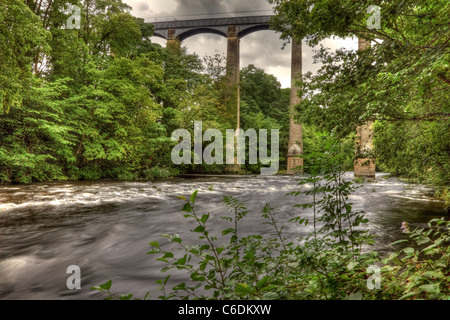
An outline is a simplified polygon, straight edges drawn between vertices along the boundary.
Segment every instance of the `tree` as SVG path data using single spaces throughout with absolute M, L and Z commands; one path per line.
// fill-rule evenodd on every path
M 11 108 L 17 107 L 21 106 L 26 91 L 30 84 L 29 79 L 31 75 L 31 68 L 33 59 L 37 52 L 48 50 L 49 33 L 45 31 L 42 27 L 39 19 L 23 2 L 15 0 L 5 0 L 0 3 L 0 106 L 0 114 L 9 112 Z
M 276 77 L 267 73 L 262 69 L 258 68 L 251 64 L 241 71 L 241 80 L 240 84 L 241 94 L 241 100 L 243 103 L 243 112 L 255 112 L 253 113 L 263 112 L 266 116 L 281 120 L 285 120 L 289 121 L 288 109 L 289 105 L 289 94 L 281 89 L 281 85 Z
M 170 168 L 170 151 L 173 144 L 170 138 L 171 128 L 167 124 L 171 122 L 168 109 L 179 110 L 178 119 L 182 119 L 182 112 L 192 106 L 207 100 L 209 92 L 204 77 L 199 70 L 200 63 L 197 57 L 187 55 L 177 58 L 149 41 L 154 27 L 132 16 L 127 12 L 130 7 L 118 0 L 105 1 L 101 0 L 69 1 L 82 8 L 81 29 L 68 30 L 65 24 L 69 16 L 65 1 L 55 0 L 22 2 L 9 0 L 0 3 L 0 72 L 0 181 L 27 182 L 60 179 L 97 179 L 102 177 L 131 179 L 140 176 L 149 177 L 159 173 L 153 167 L 162 166 Z
M 290 94 L 290 89 L 282 89 L 280 83 L 275 76 L 267 73 L 262 69 L 258 68 L 251 64 L 241 70 L 240 78 L 241 112 L 241 120 L 243 129 L 268 129 L 266 130 L 277 129 L 280 131 L 280 162 L 285 164 L 285 157 L 287 153 L 289 134 L 289 116 Z M 256 172 L 261 169 L 257 166 L 253 166 L 252 170 Z
M 272 23 L 285 37 L 292 36 L 304 40 L 309 46 L 317 46 L 320 41 L 333 36 L 344 37 L 355 36 L 372 42 L 372 48 L 358 52 L 340 50 L 332 54 L 323 48 L 317 50 L 315 59 L 324 64 L 317 75 L 306 74 L 301 81 L 303 100 L 298 107 L 301 121 L 316 124 L 320 129 L 331 131 L 336 135 L 343 137 L 354 131 L 356 127 L 368 121 L 382 121 L 378 128 L 379 136 L 392 137 L 384 140 L 384 144 L 378 143 L 378 151 L 387 155 L 386 149 L 394 147 L 392 126 L 420 129 L 415 134 L 432 140 L 431 144 L 435 145 L 432 152 L 424 145 L 411 148 L 406 146 L 417 144 L 418 139 L 410 139 L 402 147 L 416 150 L 414 155 L 408 152 L 408 157 L 418 158 L 416 170 L 424 173 L 431 168 L 440 172 L 441 182 L 448 183 L 448 163 L 450 156 L 448 140 L 439 139 L 439 135 L 446 136 L 449 131 L 450 101 L 450 59 L 449 50 L 450 32 L 448 22 L 449 2 L 444 0 L 420 1 L 379 1 L 289 0 L 268 0 L 275 5 L 276 16 Z M 378 5 L 381 9 L 381 29 L 371 28 L 367 22 L 373 15 L 367 11 L 370 5 Z M 433 159 L 426 165 L 418 159 L 425 153 Z

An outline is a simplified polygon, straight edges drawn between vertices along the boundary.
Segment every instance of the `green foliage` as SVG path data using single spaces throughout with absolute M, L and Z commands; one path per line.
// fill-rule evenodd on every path
M 192 129 L 192 120 L 202 120 L 208 128 L 231 129 L 232 119 L 224 106 L 222 88 L 223 79 L 206 71 L 197 56 L 188 54 L 184 51 L 179 55 L 151 43 L 149 39 L 153 33 L 153 26 L 130 15 L 130 7 L 119 0 L 95 0 L 87 2 L 72 0 L 68 2 L 82 8 L 81 28 L 73 30 L 64 28 L 69 15 L 66 11 L 67 1 L 57 0 L 49 2 L 33 1 L 24 2 L 9 0 L 0 4 L 0 102 L 0 181 L 26 183 L 51 180 L 116 178 L 124 180 L 137 179 L 161 179 L 196 168 L 186 166 L 174 167 L 170 158 L 173 143 L 170 137 L 174 130 L 182 128 Z M 223 166 L 206 169 L 214 172 L 223 172 Z
M 450 270 L 450 222 L 443 219 L 434 219 L 430 221 L 427 228 L 416 228 L 411 232 L 407 226 L 404 231 L 409 235 L 410 241 L 412 246 L 393 253 L 387 258 L 383 260 L 384 265 L 382 274 L 389 282 L 389 289 L 393 297 L 399 299 L 417 299 L 450 300 L 450 280 L 449 276 Z
M 67 1 L 57 0 L 49 2 L 34 0 L 25 2 L 9 0 L 0 4 L 0 45 L 0 181 L 24 183 L 49 180 L 117 178 L 122 180 L 163 178 L 182 172 L 211 173 L 224 173 L 225 165 L 191 165 L 173 166 L 170 157 L 173 146 L 170 136 L 174 130 L 182 128 L 192 132 L 192 121 L 203 121 L 204 129 L 220 129 L 225 137 L 225 130 L 235 127 L 236 111 L 230 107 L 229 86 L 227 82 L 224 57 L 219 53 L 202 61 L 195 55 L 189 55 L 184 48 L 178 53 L 164 49 L 149 40 L 153 32 L 153 26 L 129 14 L 130 7 L 120 0 L 68 1 L 81 8 L 81 29 L 70 30 L 65 27 L 68 18 Z M 280 129 L 280 160 L 283 167 L 286 162 L 288 139 L 290 89 L 282 89 L 275 77 L 251 65 L 241 71 L 242 129 Z M 314 147 L 314 129 L 305 130 L 306 147 Z M 243 166 L 246 172 L 260 172 L 261 164 Z
M 324 133 L 320 137 L 321 140 L 320 149 L 314 153 L 309 154 L 303 157 L 308 160 L 306 168 L 309 173 L 309 177 L 301 180 L 300 185 L 304 186 L 312 183 L 312 188 L 304 193 L 313 197 L 313 201 L 305 204 L 296 205 L 296 207 L 307 208 L 312 208 L 314 215 L 314 237 L 317 241 L 317 234 L 323 235 L 323 239 L 328 245 L 337 250 L 358 253 L 361 249 L 362 245 L 372 243 L 371 238 L 367 236 L 367 231 L 361 230 L 361 226 L 369 222 L 364 217 L 364 212 L 354 212 L 352 206 L 348 199 L 350 194 L 356 190 L 350 181 L 345 181 L 343 177 L 345 172 L 344 168 L 342 148 L 342 144 L 333 137 Z M 291 220 L 302 223 L 305 221 L 299 217 Z M 290 195 L 297 196 L 303 192 L 295 192 Z M 317 222 L 321 223 L 322 227 L 317 229 Z
M 358 184 L 363 184 L 364 182 L 364 178 L 362 177 L 355 177 L 357 178 L 353 179 L 354 182 Z
M 175 175 L 176 175 L 176 171 L 173 169 L 161 168 L 157 166 L 150 169 L 145 170 L 143 174 L 144 178 L 148 180 L 165 179 L 166 179 Z
M 450 128 L 448 122 L 426 122 L 398 123 L 376 123 L 375 130 L 376 134 L 375 145 L 378 164 L 382 170 L 414 180 L 417 182 L 431 184 L 443 187 L 450 184 Z
M 262 69 L 258 68 L 253 65 L 249 66 L 241 70 L 240 88 L 241 102 L 241 122 L 242 128 L 246 130 L 251 128 L 256 130 L 263 129 L 271 130 L 272 129 L 280 129 L 280 167 L 282 168 L 286 162 L 286 156 L 288 152 L 289 128 L 289 119 L 290 89 L 282 89 L 278 80 L 272 75 L 268 74 Z M 252 172 L 260 172 L 261 164 L 256 165 L 246 165 L 246 169 Z
M 179 235 L 164 235 L 162 236 L 179 245 L 182 252 L 179 256 L 174 252 L 162 250 L 158 242 L 149 243 L 154 248 L 148 253 L 162 256 L 158 260 L 167 263 L 168 266 L 162 269 L 163 273 L 173 269 L 188 271 L 193 284 L 182 283 L 173 287 L 171 291 L 167 292 L 165 287 L 166 281 L 162 287 L 164 295 L 160 299 L 218 299 L 278 299 L 284 290 L 279 281 L 273 279 L 281 276 L 282 258 L 274 258 L 270 256 L 271 252 L 278 251 L 279 245 L 275 239 L 266 240 L 259 236 L 240 237 L 238 230 L 239 223 L 248 213 L 246 206 L 234 197 L 225 197 L 224 202 L 229 209 L 231 216 L 222 217 L 223 221 L 227 221 L 233 226 L 223 230 L 220 236 L 211 234 L 208 230 L 208 223 L 211 218 L 210 214 L 201 215 L 196 212 L 195 203 L 197 192 L 195 192 L 186 203 L 183 208 L 185 218 L 194 221 L 192 232 L 198 234 L 199 243 L 195 245 L 185 244 Z M 263 216 L 273 222 L 274 210 L 267 205 L 263 212 Z M 207 296 L 196 292 L 200 287 L 211 294 Z M 269 264 L 270 259 L 274 265 Z M 276 234 L 281 237 L 281 232 Z
M 13 108 L 22 106 L 30 85 L 30 77 L 32 73 L 32 64 L 34 56 L 39 52 L 47 51 L 49 48 L 48 44 L 49 34 L 42 26 L 38 17 L 25 5 L 23 1 L 11 0 L 5 0 L 0 3 L 0 110 L 0 115 L 7 113 Z
M 450 187 L 444 187 L 442 188 L 436 192 L 435 196 L 445 201 L 445 207 L 448 213 L 450 210 Z
M 283 123 L 289 122 L 289 118 L 290 90 L 285 90 L 281 89 L 281 85 L 275 76 L 268 74 L 262 69 L 258 68 L 251 64 L 242 70 L 241 69 L 240 78 L 241 101 L 243 104 L 243 114 L 263 112 L 262 113 L 266 116 L 277 120 Z
M 315 60 L 323 65 L 316 75 L 308 73 L 303 76 L 301 82 L 303 100 L 297 107 L 301 122 L 316 125 L 319 131 L 332 132 L 341 138 L 353 133 L 357 127 L 369 121 L 377 121 L 375 152 L 377 156 L 377 163 L 383 170 L 438 185 L 449 185 L 449 107 L 450 68 L 448 15 L 449 3 L 444 0 L 422 1 L 397 1 L 297 0 L 269 0 L 275 7 L 276 14 L 271 24 L 285 36 L 302 39 L 310 46 L 318 46 L 322 40 L 332 37 L 358 37 L 371 42 L 372 46 L 365 50 L 355 51 L 340 49 L 333 53 L 322 46 L 316 49 Z M 381 29 L 369 29 L 366 23 L 371 15 L 366 12 L 371 4 L 381 7 Z

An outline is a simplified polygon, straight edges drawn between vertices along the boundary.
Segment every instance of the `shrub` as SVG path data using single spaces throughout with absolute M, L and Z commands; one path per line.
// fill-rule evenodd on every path
M 166 179 L 173 176 L 175 172 L 171 172 L 171 170 L 165 168 L 161 168 L 157 166 L 150 169 L 145 170 L 143 173 L 143 177 L 148 180 L 161 179 Z

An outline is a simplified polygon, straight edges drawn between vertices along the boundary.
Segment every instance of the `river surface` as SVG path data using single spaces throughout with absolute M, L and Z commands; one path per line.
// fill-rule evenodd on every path
M 172 244 L 166 244 L 160 234 L 180 234 L 184 242 L 193 244 L 197 237 L 189 232 L 194 224 L 184 218 L 180 210 L 185 202 L 177 196 L 189 196 L 194 190 L 199 190 L 196 206 L 198 214 L 211 213 L 212 217 L 210 221 L 211 233 L 218 233 L 226 227 L 219 217 L 227 215 L 227 209 L 222 202 L 223 196 L 232 195 L 245 202 L 250 212 L 242 222 L 241 233 L 268 235 L 268 226 L 262 224 L 261 211 L 266 202 L 279 206 L 279 223 L 286 226 L 285 232 L 287 236 L 297 237 L 305 235 L 313 229 L 311 224 L 306 227 L 286 222 L 296 216 L 312 218 L 311 211 L 294 208 L 294 204 L 305 203 L 311 199 L 303 195 L 296 197 L 285 195 L 293 191 L 306 190 L 309 186 L 298 186 L 297 178 L 289 176 L 264 177 L 260 176 L 230 177 L 201 176 L 181 178 L 158 182 L 119 182 L 115 181 L 42 183 L 38 184 L 0 187 L 0 299 L 102 299 L 106 296 L 88 288 L 113 280 L 112 292 L 134 293 L 136 297 L 143 298 L 148 291 L 154 299 L 159 295 L 155 281 L 166 277 L 159 270 L 165 265 L 156 260 L 156 256 L 145 254 L 151 249 L 149 242 L 157 240 L 166 248 Z M 370 222 L 368 227 L 376 238 L 377 244 L 374 249 L 383 252 L 390 249 L 389 244 L 404 237 L 400 229 L 402 221 L 408 221 L 412 226 L 425 225 L 430 219 L 444 217 L 444 204 L 433 198 L 433 190 L 424 186 L 409 184 L 379 173 L 375 181 L 367 182 L 350 197 L 355 210 L 364 210 Z M 67 267 L 77 265 L 81 270 L 81 290 L 68 290 L 66 284 L 68 276 Z M 183 275 L 178 275 L 173 280 L 181 282 Z M 353 179 L 349 172 L 346 179 Z

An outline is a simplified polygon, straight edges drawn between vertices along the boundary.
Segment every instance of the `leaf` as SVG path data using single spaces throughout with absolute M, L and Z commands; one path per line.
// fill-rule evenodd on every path
M 190 199 L 191 199 L 192 204 L 194 205 L 195 203 L 196 198 L 199 191 L 198 190 L 196 191 L 192 194 Z
M 187 256 L 184 256 L 184 257 L 180 259 L 176 262 L 173 264 L 183 266 L 186 264 L 187 260 Z
M 160 247 L 159 243 L 155 241 L 152 242 L 148 245 L 155 247 L 159 249 Z
M 358 300 L 363 300 L 363 294 L 361 292 L 358 292 L 350 294 L 347 298 L 347 300 L 353 300 L 353 301 L 355 300 L 360 301 Z
M 200 251 L 194 248 L 193 248 L 189 250 L 189 253 L 191 253 L 195 255 L 197 255 L 201 252 Z
M 414 248 L 409 247 L 402 250 L 402 251 L 406 253 L 408 255 L 413 255 L 415 251 Z
M 437 271 L 428 271 L 424 273 L 423 276 L 429 278 L 434 278 L 439 279 L 444 277 L 444 276 L 441 272 Z
M 191 279 L 196 282 L 200 281 L 201 282 L 205 281 L 206 279 L 207 278 L 203 275 L 201 275 L 197 272 L 193 272 L 192 274 L 191 272 Z M 201 286 L 201 283 L 200 284 Z
M 265 294 L 264 294 L 262 298 L 264 300 L 276 300 L 280 299 L 280 297 L 278 293 L 274 292 L 269 292 Z
M 172 258 L 174 258 L 174 254 L 169 252 L 167 252 L 163 257 L 163 259 Z
M 203 233 L 205 231 L 205 227 L 203 226 L 197 226 L 194 230 L 194 232 L 199 233 Z
M 227 229 L 222 231 L 222 235 L 225 236 L 229 234 L 230 233 L 234 233 L 235 231 L 235 229 L 233 228 L 229 228 Z
M 109 281 L 104 284 L 103 284 L 99 286 L 100 288 L 108 291 L 111 288 L 112 284 L 112 280 L 109 280 Z
M 420 286 L 419 289 L 426 292 L 434 294 L 439 294 L 440 292 L 440 283 L 434 283 L 432 284 L 428 284 Z
M 201 222 L 205 224 L 208 220 L 210 216 L 209 214 L 205 214 L 205 216 L 204 214 L 200 220 Z
M 171 289 L 175 291 L 186 290 L 186 285 L 185 283 L 181 283 L 179 284 L 172 288 L 174 289 Z
M 264 287 L 266 285 L 270 278 L 269 276 L 267 276 L 263 277 L 257 284 L 257 287 L 260 288 Z
M 171 241 L 179 243 L 182 243 L 182 239 L 179 237 L 180 236 L 176 234 L 171 237 Z
M 185 204 L 182 210 L 183 212 L 192 213 L 192 208 L 190 203 L 189 202 Z
M 414 292 L 410 292 L 410 293 L 404 295 L 398 300 L 403 300 L 413 296 L 417 293 Z
M 417 245 L 422 245 L 427 243 L 431 241 L 432 240 L 428 237 L 424 237 L 426 238 L 420 238 L 417 240 L 416 241 Z
M 436 266 L 439 267 L 445 268 L 447 267 L 447 263 L 446 260 L 442 259 L 438 260 L 435 263 Z
M 438 246 L 435 244 L 433 244 L 427 247 L 428 248 L 423 249 L 423 253 L 424 251 L 425 253 Z
M 235 292 L 239 294 L 247 295 L 251 293 L 252 291 L 252 289 L 246 284 L 238 283 L 235 288 Z
M 177 198 L 178 198 L 185 201 L 187 199 L 183 196 L 177 196 Z
M 349 271 L 351 271 L 355 268 L 354 267 L 358 265 L 359 263 L 355 261 L 350 262 L 347 266 L 347 270 Z
M 265 287 L 261 289 L 260 288 L 260 292 L 263 292 L 275 289 L 276 288 L 278 287 L 274 285 L 270 285 Z

